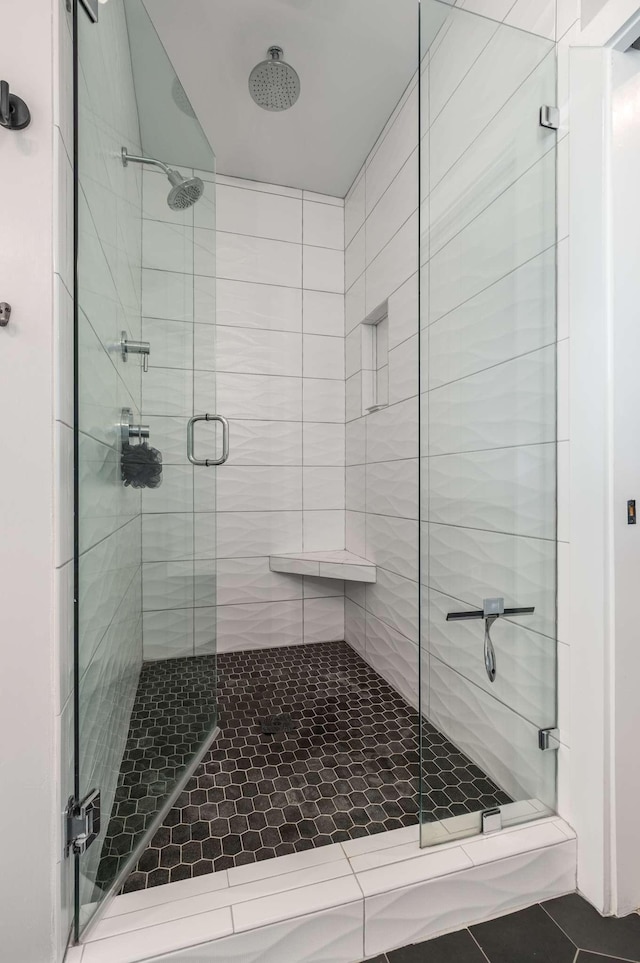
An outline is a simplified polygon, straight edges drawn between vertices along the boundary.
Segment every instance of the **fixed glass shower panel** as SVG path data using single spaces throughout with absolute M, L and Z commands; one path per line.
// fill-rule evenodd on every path
M 421 835 L 423 846 L 537 817 L 555 810 L 556 786 L 556 386 L 556 130 L 541 125 L 541 108 L 556 103 L 556 58 L 554 40 L 433 0 L 421 2 L 421 640 Z
M 210 742 L 216 726 L 215 537 L 216 463 L 222 459 L 222 426 L 212 421 L 215 412 L 215 158 L 141 1 L 115 0 L 100 6 L 96 24 L 79 3 L 76 12 L 77 176 L 77 577 L 78 623 L 76 659 L 76 801 L 100 792 L 100 823 L 90 847 L 76 841 L 76 936 L 107 895 L 115 891 L 171 803 L 184 776 Z

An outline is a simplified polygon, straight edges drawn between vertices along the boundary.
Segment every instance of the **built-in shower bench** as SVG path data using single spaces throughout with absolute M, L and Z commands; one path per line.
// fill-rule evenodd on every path
M 376 565 L 367 559 L 345 550 L 306 552 L 270 556 L 270 571 L 336 579 L 375 583 L 377 579 Z

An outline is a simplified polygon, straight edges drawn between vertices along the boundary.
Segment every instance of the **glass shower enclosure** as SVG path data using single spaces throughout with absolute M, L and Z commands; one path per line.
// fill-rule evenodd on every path
M 556 50 L 552 40 L 435 0 L 421 0 L 421 314 L 420 318 L 421 468 L 421 836 L 424 846 L 545 815 L 555 810 L 556 786 L 556 461 L 556 133 L 541 108 L 556 104 Z M 443 760 L 437 734 L 444 733 L 459 750 Z M 471 781 L 462 761 L 465 757 L 473 762 Z
M 213 110 L 208 119 L 220 157 L 219 225 L 231 190 L 246 221 L 221 231 L 216 279 L 216 159 L 142 0 L 101 3 L 98 27 L 76 0 L 76 510 L 75 797 L 96 814 L 93 845 L 77 844 L 76 861 L 76 939 L 137 865 L 149 887 L 215 871 L 213 861 L 177 866 L 149 841 L 176 805 L 181 791 L 217 734 L 216 688 L 240 677 L 227 654 L 260 647 L 236 613 L 216 634 L 217 590 L 224 597 L 225 564 L 216 562 L 217 504 L 224 504 L 225 477 L 216 475 L 229 450 L 228 424 L 216 407 L 216 392 L 231 410 L 234 438 L 243 438 L 239 421 L 260 418 L 260 463 L 271 474 L 258 503 L 275 517 L 249 559 L 226 547 L 244 601 L 257 602 L 256 573 L 270 581 L 299 578 L 267 599 L 294 607 L 300 618 L 285 640 L 262 635 L 262 649 L 328 640 L 319 616 L 306 637 L 304 609 L 329 590 L 346 617 L 332 640 L 393 691 L 410 723 L 355 754 L 341 756 L 340 792 L 327 786 L 327 799 L 342 799 L 345 832 L 330 836 L 310 827 L 305 849 L 411 824 L 424 847 L 553 813 L 556 800 L 556 133 L 552 109 L 556 101 L 556 54 L 553 40 L 443 0 L 403 0 L 404 26 L 396 82 L 362 149 L 341 152 L 330 137 L 319 167 L 347 163 L 331 196 L 312 182 L 281 188 L 295 213 L 294 280 L 277 280 L 277 231 L 255 229 L 255 219 L 274 223 L 272 187 L 290 182 L 275 160 L 270 181 L 229 161 Z M 327 579 L 270 567 L 270 556 L 336 550 L 355 554 L 377 568 L 376 581 Z M 270 380 L 277 411 L 244 410 L 243 383 L 220 347 L 233 324 L 242 332 L 234 350 L 260 362 L 250 374 Z M 338 298 L 331 373 L 307 368 L 305 304 L 317 305 L 309 346 L 326 336 L 325 312 Z M 287 459 L 279 432 L 287 420 L 296 426 L 300 454 L 289 458 L 300 502 L 274 513 L 271 498 Z M 324 19 L 331 40 L 351 0 L 290 0 L 299 30 L 303 17 Z M 339 224 L 338 241 L 304 241 L 302 215 L 324 196 Z M 300 56 L 302 88 L 297 117 L 307 124 L 305 96 L 322 87 L 332 62 Z M 239 16 L 244 30 L 258 8 L 241 0 L 219 1 L 202 18 L 211 31 Z M 316 483 L 314 509 L 340 519 L 338 542 L 324 544 L 324 522 L 305 531 L 303 489 Z M 229 279 L 241 286 L 251 257 L 260 262 L 253 322 L 240 295 L 229 301 Z M 371 22 L 369 0 L 352 1 L 354 16 L 340 53 L 350 69 L 362 22 Z M 400 0 L 377 0 L 374 28 L 385 42 Z M 294 789 L 309 807 L 321 792 L 307 780 L 307 757 L 301 751 Z M 412 762 L 403 770 L 404 810 L 384 790 L 398 779 L 400 734 Z M 212 826 L 192 813 L 184 823 L 201 835 L 169 840 L 176 848 L 206 839 Z M 275 546 L 289 508 L 297 526 L 290 546 Z M 345 120 L 343 87 L 322 105 Z M 341 450 L 335 462 L 322 453 L 329 427 Z M 330 464 L 334 503 L 324 504 L 322 474 Z M 260 240 L 229 246 L 246 222 Z M 330 262 L 341 282 L 323 288 L 322 265 Z M 278 286 L 290 309 L 261 303 Z M 327 741 L 327 719 L 312 719 L 314 738 Z M 315 272 L 304 267 L 305 247 L 317 255 Z M 289 371 L 282 336 L 296 343 Z M 265 126 L 256 153 L 278 135 Z M 321 689 L 336 682 L 326 673 L 309 684 Z M 328 769 L 339 755 L 336 740 L 326 750 Z M 291 329 L 269 313 L 292 311 Z M 294 414 L 281 386 L 297 391 Z M 236 486 L 231 515 L 248 489 Z M 367 65 L 381 84 L 380 57 Z M 344 786 L 353 774 L 360 782 L 350 797 Z M 256 755 L 268 753 L 255 728 Z M 216 282 L 220 303 L 216 352 Z
M 216 462 L 223 460 L 224 426 L 207 419 L 215 414 L 215 158 L 141 1 L 101 5 L 98 27 L 79 8 L 76 18 L 77 42 L 77 328 L 76 437 L 77 507 L 76 798 L 94 809 L 93 790 L 100 787 L 100 819 L 97 840 L 76 855 L 76 920 L 79 933 L 108 894 L 116 890 L 185 779 L 213 738 L 216 724 L 215 537 Z M 199 329 L 200 392 L 194 396 L 194 321 Z

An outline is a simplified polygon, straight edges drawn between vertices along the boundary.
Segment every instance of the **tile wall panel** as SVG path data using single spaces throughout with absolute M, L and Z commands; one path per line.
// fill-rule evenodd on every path
M 346 431 L 347 493 L 346 548 L 377 562 L 378 583 L 365 587 L 350 584 L 346 604 L 346 638 L 413 706 L 418 704 L 418 448 L 418 243 L 418 99 L 415 82 L 402 99 L 345 200 L 347 286 L 345 359 L 347 380 Z M 362 404 L 363 360 L 362 320 L 388 300 L 389 406 L 364 414 Z

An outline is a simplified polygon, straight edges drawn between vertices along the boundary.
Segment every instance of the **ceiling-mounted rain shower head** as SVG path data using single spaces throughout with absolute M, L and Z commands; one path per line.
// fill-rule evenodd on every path
M 283 53 L 282 47 L 272 46 L 267 50 L 271 59 L 262 62 L 253 69 L 249 78 L 249 90 L 252 98 L 258 106 L 269 111 L 283 111 L 292 107 L 299 98 L 300 90 L 300 81 L 297 72 L 288 64 L 281 60 Z
M 189 208 L 198 201 L 204 192 L 204 182 L 198 177 L 185 178 L 177 171 L 169 168 L 166 164 L 155 159 L 132 155 L 128 153 L 126 148 L 122 147 L 121 152 L 122 162 L 125 167 L 130 163 L 136 163 L 159 167 L 167 176 L 172 187 L 167 198 L 168 206 L 173 210 L 177 211 Z
M 176 76 L 173 81 L 171 91 L 174 102 L 183 113 L 195 119 L 196 115 L 184 89 L 178 78 Z

